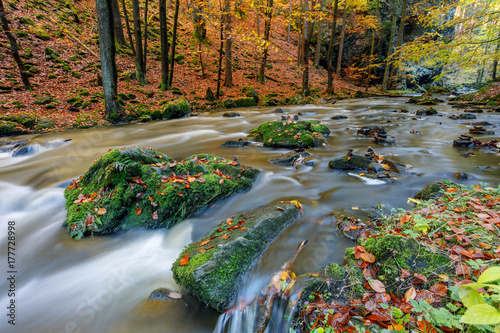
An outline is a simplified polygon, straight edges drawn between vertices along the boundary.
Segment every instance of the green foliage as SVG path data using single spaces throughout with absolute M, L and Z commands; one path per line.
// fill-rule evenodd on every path
M 500 324 L 500 311 L 498 310 L 500 303 L 500 266 L 495 266 L 487 269 L 480 275 L 476 283 L 472 283 L 461 286 L 459 290 L 460 299 L 467 308 L 467 310 L 460 320 L 460 322 L 475 325 L 496 325 Z M 486 292 L 479 292 L 480 289 L 488 291 Z

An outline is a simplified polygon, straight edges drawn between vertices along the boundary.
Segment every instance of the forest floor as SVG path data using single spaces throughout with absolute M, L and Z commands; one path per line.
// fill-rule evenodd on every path
M 65 130 L 69 128 L 82 128 L 109 124 L 104 117 L 104 106 L 102 96 L 102 86 L 98 86 L 99 64 L 99 52 L 95 2 L 91 0 L 83 0 L 74 3 L 54 0 L 45 1 L 31 0 L 12 0 L 5 3 L 11 30 L 17 38 L 21 56 L 30 74 L 30 80 L 34 88 L 33 93 L 24 89 L 21 82 L 18 69 L 12 58 L 5 33 L 0 34 L 0 122 L 15 121 L 17 131 L 12 134 Z M 261 97 L 272 96 L 282 105 L 284 100 L 292 104 L 297 102 L 322 103 L 329 99 L 341 97 L 350 97 L 360 88 L 346 81 L 336 78 L 334 82 L 335 95 L 326 95 L 327 75 L 326 69 L 310 67 L 311 98 L 307 99 L 296 98 L 301 92 L 302 69 L 297 66 L 297 32 L 293 31 L 289 42 L 287 38 L 287 25 L 282 17 L 274 18 L 271 31 L 272 37 L 265 84 L 258 82 L 255 77 L 259 68 L 262 51 L 258 46 L 259 37 L 252 34 L 252 30 L 257 29 L 257 22 L 250 11 L 248 17 L 236 20 L 233 25 L 233 87 L 222 87 L 223 95 L 219 101 L 211 102 L 204 99 L 208 87 L 215 93 L 217 86 L 218 49 L 220 45 L 216 19 L 207 22 L 207 40 L 200 46 L 194 37 L 191 17 L 188 9 L 180 9 L 179 32 L 173 86 L 181 92 L 160 91 L 159 86 L 161 77 L 160 62 L 159 22 L 157 18 L 158 3 L 151 3 L 149 10 L 151 14 L 148 30 L 150 37 L 148 44 L 147 73 L 148 84 L 142 86 L 134 78 L 134 58 L 128 46 L 117 46 L 118 92 L 133 98 L 124 105 L 128 120 L 134 120 L 138 109 L 159 109 L 165 102 L 180 97 L 186 98 L 197 111 L 207 111 L 223 107 L 223 100 L 243 97 L 242 88 L 249 86 L 254 88 Z M 167 12 L 168 28 L 172 32 L 173 6 Z M 37 117 L 29 123 L 18 121 L 19 117 L 24 118 Z M 132 11 L 131 3 L 127 2 L 129 17 Z M 200 59 L 200 53 L 204 66 L 204 77 Z M 261 19 L 260 26 L 262 35 L 264 23 Z M 125 36 L 127 31 L 123 23 Z

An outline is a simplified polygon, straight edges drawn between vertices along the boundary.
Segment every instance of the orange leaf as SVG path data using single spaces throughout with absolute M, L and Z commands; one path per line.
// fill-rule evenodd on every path
M 385 293 L 385 286 L 381 281 L 377 280 L 372 280 L 374 281 L 369 282 L 369 285 L 375 292 L 380 293 Z
M 224 179 L 220 179 L 219 183 L 221 186 L 224 182 Z
M 230 237 L 230 235 L 226 234 L 225 234 L 219 238 L 224 239 L 226 239 Z
M 242 227 L 238 230 L 247 230 L 247 228 L 246 227 Z
M 407 301 L 411 299 L 414 299 L 417 293 L 416 292 L 415 288 L 413 287 L 412 287 L 405 293 L 404 300 Z
M 154 220 L 157 220 L 158 219 L 158 215 L 156 210 L 154 213 L 153 211 L 153 215 L 152 215 Z
M 136 215 L 140 215 L 142 212 L 142 208 L 137 208 L 135 212 Z
M 179 191 L 178 194 L 178 196 L 182 197 L 183 196 L 183 192 L 181 191 Z
M 470 273 L 470 267 L 462 264 L 458 265 L 457 264 L 456 271 L 456 275 L 469 275 Z
M 353 248 L 355 256 L 355 259 L 361 259 L 361 253 L 362 253 L 366 252 L 365 248 L 362 246 L 357 246 Z
M 483 192 L 483 190 L 480 185 L 474 185 L 473 187 L 477 190 L 475 191 L 482 192 Z
M 227 224 L 230 225 L 232 224 L 233 219 L 232 218 L 228 218 L 226 221 Z
M 436 284 L 429 290 L 431 291 L 438 295 L 442 297 L 445 297 L 447 294 L 448 289 L 446 284 L 441 282 Z
M 455 188 L 446 188 L 446 190 L 448 193 L 452 193 L 457 191 L 457 189 Z
M 179 265 L 182 266 L 188 265 L 189 261 L 189 254 L 185 254 L 180 261 Z
M 405 222 L 409 222 L 410 218 L 410 215 L 403 215 L 405 216 L 401 217 L 400 222 L 402 224 L 407 223 Z
M 400 330 L 404 329 L 404 326 L 400 324 L 393 324 L 395 325 L 390 325 L 389 324 L 388 329 L 392 329 L 397 331 Z
M 403 279 L 407 277 L 411 276 L 411 274 L 408 270 L 401 268 L 402 272 L 400 276 L 401 279 Z
M 148 196 L 149 199 L 151 203 L 153 202 L 153 198 L 150 196 Z
M 108 211 L 104 208 L 100 208 L 98 211 L 98 215 L 103 215 Z
M 211 238 L 207 239 L 200 244 L 199 246 L 201 247 L 207 244 L 211 241 Z
M 427 282 L 428 281 L 426 277 L 422 274 L 415 273 L 414 276 L 419 279 L 425 282 Z
M 361 253 L 361 258 L 365 261 L 370 263 L 374 263 L 376 259 L 375 256 L 367 252 L 363 252 L 365 253 Z

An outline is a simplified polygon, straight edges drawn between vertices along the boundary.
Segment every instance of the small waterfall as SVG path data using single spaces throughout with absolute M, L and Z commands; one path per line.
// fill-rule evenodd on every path
M 233 308 L 220 315 L 218 319 L 216 328 L 214 329 L 213 333 L 254 333 L 261 321 L 263 308 L 259 304 L 259 299 L 250 304 L 240 311 L 238 308 L 242 308 L 244 306 L 236 306 Z M 282 299 L 277 299 L 274 304 L 272 314 L 267 326 L 265 333 L 293 333 L 294 331 L 291 327 L 294 309 L 294 307 L 290 308 L 288 300 Z

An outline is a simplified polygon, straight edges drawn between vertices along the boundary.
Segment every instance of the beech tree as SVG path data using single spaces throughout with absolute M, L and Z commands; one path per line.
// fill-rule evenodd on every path
M 147 82 L 145 71 L 143 53 L 142 44 L 141 21 L 140 15 L 139 0 L 132 0 L 133 4 L 133 12 L 134 30 L 135 44 L 136 48 L 135 57 L 135 67 L 136 77 L 137 81 L 142 84 L 146 84 Z
M 115 121 L 119 119 L 119 114 L 120 110 L 119 105 L 116 99 L 117 93 L 117 72 L 115 60 L 115 41 L 112 8 L 112 0 L 96 0 L 97 15 L 98 21 L 99 41 L 101 61 L 101 68 L 105 106 L 106 118 L 111 121 Z
M 333 62 L 333 47 L 335 38 L 336 30 L 336 23 L 338 12 L 338 4 L 339 0 L 334 0 L 334 10 L 333 14 L 332 25 L 328 50 L 327 57 L 327 72 L 328 70 L 327 77 L 328 75 L 327 92 L 332 93 L 334 92 L 333 85 L 333 73 L 334 69 Z
M 121 1 L 124 15 L 127 31 L 130 43 L 130 46 L 133 54 L 135 57 L 135 51 L 134 42 L 132 36 L 129 20 L 128 16 L 128 12 L 124 0 Z
M 168 30 L 166 17 L 167 9 L 166 4 L 166 0 L 159 0 L 159 9 L 160 31 L 160 42 L 161 64 L 161 79 L 160 90 L 164 91 L 170 89 L 169 82 L 169 70 L 168 55 L 169 51 L 168 34 Z
M 264 84 L 265 78 L 265 70 L 267 62 L 268 52 L 270 37 L 271 25 L 273 9 L 273 4 L 274 4 L 273 0 L 267 0 L 267 4 L 265 8 L 265 14 L 266 20 L 265 18 L 264 39 L 264 48 L 263 55 L 259 71 L 257 77 L 260 82 Z
M 2 28 L 8 39 L 10 44 L 11 50 L 12 55 L 15 61 L 19 68 L 22 81 L 25 88 L 31 91 L 32 87 L 30 83 L 23 63 L 19 55 L 19 52 L 17 42 L 15 38 L 11 32 L 7 19 L 6 14 L 3 3 L 3 0 L 0 0 L 0 19 Z
M 231 24 L 231 15 L 230 0 L 224 0 L 224 14 L 223 14 L 225 26 L 225 72 L 224 70 L 225 77 L 223 86 L 228 87 L 233 87 L 232 74 L 232 38 L 231 33 L 232 29 Z
M 175 5 L 173 28 L 173 32 L 171 50 L 170 69 L 168 83 L 168 87 L 172 86 L 174 70 L 175 58 L 175 51 L 177 39 L 177 35 L 178 19 L 180 0 L 176 0 Z
M 120 12 L 119 9 L 118 0 L 112 0 L 112 6 L 113 20 L 114 32 L 116 40 L 120 45 L 125 45 L 125 39 L 121 22 Z

